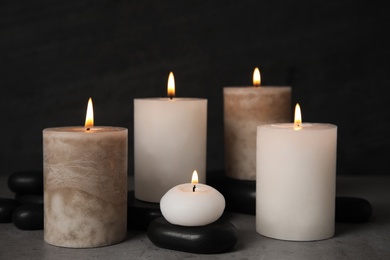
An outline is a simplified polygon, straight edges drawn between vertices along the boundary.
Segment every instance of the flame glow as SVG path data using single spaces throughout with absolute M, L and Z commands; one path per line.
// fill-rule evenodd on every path
M 168 97 L 173 98 L 175 95 L 175 84 L 173 72 L 170 72 L 168 79 L 167 87 Z
M 94 120 L 93 107 L 92 100 L 93 99 L 89 98 L 88 103 L 86 116 L 85 125 L 86 128 L 90 128 L 94 126 Z
M 299 104 L 297 103 L 295 107 L 294 120 L 294 129 L 296 130 L 300 130 L 302 127 L 302 119 L 301 110 Z
M 253 85 L 256 86 L 260 86 L 261 82 L 261 77 L 259 69 L 256 67 L 253 74 Z
M 191 183 L 194 184 L 198 184 L 198 174 L 196 170 L 195 169 L 192 175 L 192 178 Z

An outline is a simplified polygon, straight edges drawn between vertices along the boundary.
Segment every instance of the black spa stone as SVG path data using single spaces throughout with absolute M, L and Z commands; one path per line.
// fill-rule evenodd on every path
M 341 197 L 336 197 L 335 210 L 335 222 L 354 223 L 360 223 L 367 222 L 371 218 L 372 212 L 372 207 L 370 203 L 366 200 L 362 198 L 350 197 Z
M 43 195 L 27 194 L 15 194 L 15 198 L 19 203 L 23 205 L 34 204 L 43 204 L 44 202 Z
M 159 203 L 150 203 L 141 201 L 136 199 L 133 191 L 129 191 L 128 194 L 127 222 L 127 230 L 146 230 L 151 221 L 157 218 L 162 216 L 160 209 Z
M 213 187 L 219 191 L 225 197 L 226 205 L 226 210 L 233 212 L 255 215 L 256 213 L 256 182 L 254 181 L 238 180 L 230 178 L 225 177 L 224 171 L 212 171 L 207 173 L 207 184 Z
M 237 180 L 228 178 L 225 178 L 224 186 L 222 194 L 224 195 L 227 202 L 227 210 L 240 213 L 255 215 L 256 213 L 256 182 L 254 181 Z
M 13 217 L 12 220 L 14 225 L 18 228 L 22 230 L 42 230 L 44 225 L 44 210 L 43 205 L 34 205 L 30 204 L 32 205 L 23 205 L 16 208 L 13 213 Z
M 20 205 L 15 199 L 7 198 L 0 198 L 0 223 L 8 223 L 12 222 L 12 215 L 15 209 Z
M 31 194 L 42 195 L 43 193 L 43 172 L 41 171 L 16 171 L 11 174 L 8 178 L 8 186 L 10 190 L 16 193 L 21 194 Z
M 210 254 L 226 252 L 232 249 L 238 240 L 237 230 L 234 225 L 227 221 L 222 219 L 208 225 L 204 226 L 189 227 L 176 225 L 171 224 L 162 217 L 160 217 L 151 222 L 147 230 L 148 237 L 152 243 L 159 247 L 179 251 L 203 254 Z

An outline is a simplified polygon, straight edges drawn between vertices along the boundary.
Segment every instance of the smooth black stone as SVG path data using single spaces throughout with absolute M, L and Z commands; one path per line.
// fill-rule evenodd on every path
M 354 223 L 362 223 L 366 222 L 371 218 L 372 212 L 372 207 L 370 203 L 366 200 L 361 198 L 351 197 L 336 197 L 335 210 L 335 222 Z
M 16 208 L 13 213 L 13 222 L 16 227 L 22 230 L 42 230 L 44 225 L 44 210 L 43 205 L 34 205 L 30 204 L 32 205 L 23 205 Z
M 163 217 L 158 203 L 150 203 L 141 201 L 136 199 L 133 191 L 129 191 L 128 194 L 127 222 L 127 230 L 146 230 L 151 221 L 159 217 Z
M 254 215 L 256 214 L 256 182 L 254 181 L 239 180 L 228 178 L 224 176 L 224 171 L 213 171 L 211 172 L 207 172 L 207 184 L 213 187 L 219 191 L 225 197 L 226 205 L 226 210 L 239 213 Z
M 234 225 L 227 221 L 222 219 L 205 226 L 190 227 L 175 225 L 171 224 L 162 217 L 160 217 L 151 222 L 147 230 L 148 237 L 152 243 L 159 247 L 179 251 L 204 254 L 210 254 L 226 252 L 232 249 L 238 240 L 238 232 Z
M 16 171 L 11 174 L 8 179 L 8 186 L 10 190 L 16 193 L 21 194 L 31 194 L 42 195 L 43 193 L 43 171 Z
M 27 195 L 23 194 L 15 194 L 15 198 L 19 203 L 23 205 L 34 204 L 43 204 L 44 202 L 43 195 L 39 195 L 31 194 Z
M 15 209 L 16 208 L 20 205 L 19 202 L 14 199 L 8 198 L 0 198 L 0 223 L 8 223 L 12 222 L 12 215 Z

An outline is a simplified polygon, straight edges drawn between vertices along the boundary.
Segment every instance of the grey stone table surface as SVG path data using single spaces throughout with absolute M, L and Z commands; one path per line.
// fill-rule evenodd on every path
M 235 213 L 227 213 L 231 223 L 235 225 L 238 230 L 239 237 L 236 245 L 232 251 L 221 254 L 208 255 L 187 253 L 159 248 L 151 243 L 144 231 L 128 231 L 127 238 L 124 242 L 106 247 L 87 249 L 73 249 L 56 247 L 43 242 L 43 230 L 35 231 L 25 231 L 17 229 L 12 223 L 0 223 L 0 259 L 131 259 L 255 259 L 390 259 L 390 177 L 378 176 L 337 176 L 337 195 L 342 196 L 352 196 L 364 198 L 371 202 L 373 209 L 373 214 L 371 219 L 368 223 L 356 224 L 336 223 L 336 233 L 334 237 L 326 240 L 311 242 L 293 242 L 270 239 L 260 235 L 255 230 L 255 216 Z M 12 197 L 13 195 L 8 189 L 6 183 L 6 177 L 2 176 L 0 180 L 0 197 Z

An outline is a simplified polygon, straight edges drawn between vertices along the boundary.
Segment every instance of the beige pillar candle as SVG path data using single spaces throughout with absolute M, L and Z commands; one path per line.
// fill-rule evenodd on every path
M 224 97 L 224 117 L 225 163 L 225 172 L 227 177 L 243 180 L 256 180 L 256 133 L 258 125 L 282 122 L 291 122 L 291 87 L 285 86 L 279 86 L 275 87 L 269 86 L 260 86 L 260 74 L 255 69 L 254 78 L 254 86 L 248 87 L 224 87 L 223 91 Z
M 134 153 L 135 175 L 135 196 L 137 199 L 149 202 L 159 203 L 164 194 L 173 187 L 188 181 L 188 172 L 198 171 L 200 182 L 206 182 L 206 157 L 207 111 L 207 99 L 193 98 L 173 98 L 174 94 L 169 94 L 172 98 L 154 98 L 134 99 Z M 174 82 L 172 77 L 170 82 Z
M 285 240 L 306 241 L 326 239 L 334 235 L 335 209 L 335 188 L 336 166 L 337 134 L 337 126 L 330 124 L 306 123 L 302 124 L 297 121 L 295 124 L 291 123 L 263 125 L 258 127 L 257 134 L 257 152 L 256 229 L 258 233 L 268 237 Z
M 44 240 L 48 243 L 56 246 L 78 248 L 83 248 L 105 246 L 121 242 L 126 238 L 127 226 L 127 129 L 118 127 L 92 126 L 86 127 L 66 127 L 48 128 L 43 130 L 44 182 Z

